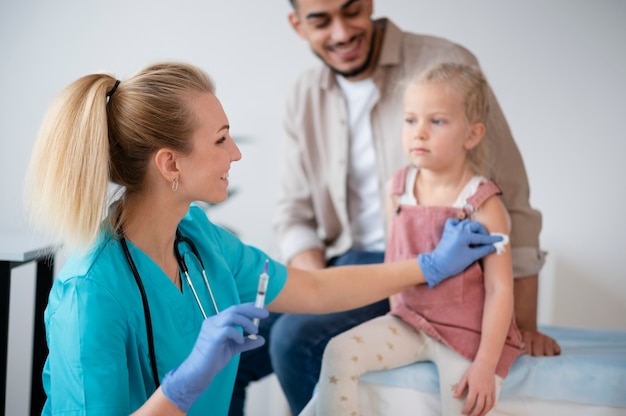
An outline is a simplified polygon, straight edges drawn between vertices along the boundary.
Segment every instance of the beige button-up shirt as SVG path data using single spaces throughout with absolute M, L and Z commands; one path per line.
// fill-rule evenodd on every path
M 327 259 L 343 253 L 352 247 L 352 241 L 347 200 L 347 182 L 349 146 L 348 113 L 345 100 L 332 72 L 326 65 L 321 65 L 300 75 L 288 98 L 284 120 L 285 138 L 282 151 L 281 188 L 275 214 L 274 226 L 282 259 L 286 262 L 303 250 L 318 248 L 324 251 Z M 407 163 L 401 144 L 404 82 L 417 72 L 437 62 L 445 61 L 462 62 L 478 66 L 478 62 L 471 52 L 459 45 L 440 38 L 403 32 L 388 19 L 381 19 L 376 23 L 385 26 L 383 43 L 378 65 L 372 76 L 379 93 L 371 114 L 371 120 L 376 157 L 376 168 L 381 206 L 385 206 L 385 183 L 395 171 Z M 489 118 L 487 122 L 486 138 L 490 144 L 490 165 L 486 176 L 495 181 L 503 191 L 502 198 L 512 219 L 511 242 L 515 277 L 537 274 L 543 264 L 544 254 L 539 248 L 539 235 L 541 228 L 541 213 L 530 206 L 528 180 L 521 156 L 495 96 L 491 93 Z M 380 222 L 385 222 L 384 212 Z

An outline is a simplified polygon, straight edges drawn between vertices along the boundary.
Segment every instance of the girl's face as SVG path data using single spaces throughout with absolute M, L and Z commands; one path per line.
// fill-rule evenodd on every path
M 412 164 L 424 169 L 439 171 L 462 165 L 465 161 L 467 151 L 476 144 L 471 140 L 472 130 L 465 113 L 461 95 L 455 92 L 444 83 L 420 83 L 408 86 L 404 98 L 404 122 L 402 136 L 402 142 L 404 150 Z
M 192 152 L 179 158 L 180 165 L 179 192 L 185 192 L 191 201 L 198 200 L 213 203 L 225 201 L 228 194 L 228 176 L 231 162 L 241 160 L 241 152 L 230 136 L 228 120 L 220 103 L 216 96 L 210 93 L 201 93 L 193 96 L 190 104 L 196 116 L 198 126 L 192 137 Z

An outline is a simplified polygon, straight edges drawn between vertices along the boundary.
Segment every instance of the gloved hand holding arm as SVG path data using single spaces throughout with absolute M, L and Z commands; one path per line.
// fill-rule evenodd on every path
M 489 235 L 484 227 L 480 223 L 468 220 L 448 219 L 445 224 L 441 240 L 433 252 L 418 255 L 417 259 L 429 287 L 434 287 L 442 281 L 463 271 L 470 265 L 481 258 L 495 251 L 494 243 L 501 241 L 503 237 Z
M 253 323 L 253 318 L 266 318 L 269 314 L 267 310 L 255 307 L 253 303 L 247 303 L 233 306 L 205 320 L 193 349 L 189 355 L 179 366 L 166 374 L 161 384 L 162 393 L 173 403 L 186 413 L 201 394 L 207 389 L 213 378 L 236 354 L 259 347 L 266 341 L 260 336 L 253 340 L 245 336 L 236 326 L 241 327 L 246 334 L 258 334 L 258 329 Z

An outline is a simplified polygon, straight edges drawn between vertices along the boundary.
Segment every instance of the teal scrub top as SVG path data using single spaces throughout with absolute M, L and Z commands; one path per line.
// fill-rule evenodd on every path
M 127 415 L 141 406 L 155 390 L 150 363 L 144 311 L 140 293 L 120 243 L 115 237 L 103 232 L 94 248 L 87 255 L 70 257 L 53 283 L 44 317 L 49 354 L 43 370 L 43 384 L 47 397 L 43 415 Z M 210 222 L 202 209 L 193 205 L 178 227 L 182 235 L 194 242 L 200 254 L 219 310 L 223 310 L 234 304 L 254 302 L 258 281 L 266 260 L 269 259 L 269 283 L 265 303 L 271 302 L 282 289 L 287 277 L 286 268 L 258 249 L 244 244 L 230 232 Z M 150 310 L 159 379 L 182 362 L 189 354 L 199 333 L 203 318 L 192 292 L 184 278 L 182 293 L 150 258 L 128 240 L 129 249 L 143 282 Z M 237 355 L 213 380 L 206 392 L 198 399 L 188 415 L 227 415 L 239 361 Z M 180 250 L 187 262 L 190 276 L 207 315 L 216 314 L 198 263 L 186 244 L 180 244 Z

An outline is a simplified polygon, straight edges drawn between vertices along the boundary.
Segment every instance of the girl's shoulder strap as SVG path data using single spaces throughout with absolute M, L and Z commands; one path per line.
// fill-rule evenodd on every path
M 464 210 L 471 219 L 471 214 L 475 211 L 489 198 L 494 195 L 498 195 L 502 194 L 502 192 L 495 182 L 491 180 L 487 180 L 479 185 L 475 193 L 467 199 L 467 203 L 464 208 Z
M 399 200 L 401 195 L 405 194 L 406 180 L 407 172 L 412 168 L 411 164 L 397 170 L 392 177 L 390 196 L 392 202 L 393 210 L 397 216 L 400 212 L 400 205 Z
M 394 196 L 399 196 L 405 193 L 405 189 L 406 177 L 408 170 L 412 167 L 410 164 L 399 169 L 393 174 L 392 178 L 391 195 Z

